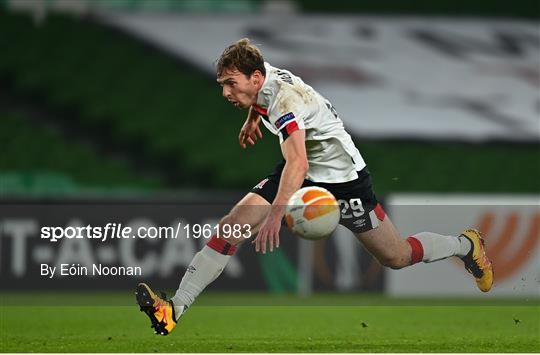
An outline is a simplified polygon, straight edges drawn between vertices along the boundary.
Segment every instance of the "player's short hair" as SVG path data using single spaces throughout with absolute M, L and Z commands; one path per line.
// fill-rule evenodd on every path
M 221 76 L 225 70 L 235 68 L 242 73 L 249 77 L 255 70 L 259 70 L 264 75 L 266 75 L 264 64 L 264 60 L 261 52 L 258 47 L 251 43 L 248 38 L 243 38 L 227 47 L 216 62 L 216 67 L 218 76 Z

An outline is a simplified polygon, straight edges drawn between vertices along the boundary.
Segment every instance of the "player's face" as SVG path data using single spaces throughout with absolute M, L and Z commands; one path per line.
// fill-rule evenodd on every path
M 226 69 L 217 80 L 223 89 L 222 94 L 230 103 L 239 108 L 247 108 L 256 103 L 258 90 L 259 90 L 263 80 L 262 74 L 258 71 L 256 71 L 249 77 L 234 68 L 230 69 Z

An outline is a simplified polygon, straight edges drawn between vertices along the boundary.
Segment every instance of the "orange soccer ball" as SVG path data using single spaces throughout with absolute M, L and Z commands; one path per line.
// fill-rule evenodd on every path
M 286 210 L 285 217 L 286 222 L 291 231 L 303 238 L 311 240 L 317 240 L 328 236 L 334 231 L 339 223 L 340 217 L 340 210 L 339 205 L 335 197 L 326 189 L 319 187 L 304 187 L 293 194 L 289 200 Z

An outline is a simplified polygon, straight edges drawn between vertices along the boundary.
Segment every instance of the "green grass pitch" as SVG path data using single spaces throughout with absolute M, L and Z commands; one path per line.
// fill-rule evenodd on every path
M 493 300 L 482 298 L 472 300 L 428 299 L 390 299 L 379 295 L 323 294 L 304 299 L 292 296 L 245 293 L 226 294 L 210 293 L 201 296 L 195 305 L 188 311 L 172 334 L 166 337 L 154 335 L 144 314 L 138 310 L 131 292 L 117 293 L 70 293 L 59 291 L 55 293 L 3 293 L 0 317 L 1 352 L 324 352 L 540 352 L 540 304 L 538 300 Z

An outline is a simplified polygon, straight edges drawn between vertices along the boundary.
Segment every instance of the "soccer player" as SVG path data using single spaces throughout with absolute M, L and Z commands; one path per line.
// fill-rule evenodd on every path
M 383 265 L 397 270 L 420 262 L 428 263 L 455 256 L 462 259 L 466 270 L 472 273 L 480 290 L 487 292 L 492 288 L 493 274 L 491 263 L 486 255 L 481 234 L 477 230 L 467 229 L 460 236 L 442 235 L 432 232 L 421 232 L 403 240 L 373 193 L 371 177 L 365 163 L 333 106 L 329 101 L 291 72 L 274 67 L 265 62 L 259 49 L 247 39 L 241 39 L 225 49 L 217 62 L 217 81 L 222 87 L 223 96 L 236 107 L 249 110 L 247 118 L 240 131 L 239 142 L 242 148 L 255 143 L 261 137 L 260 122 L 272 133 L 278 136 L 284 161 L 277 165 L 274 171 L 253 188 L 220 222 L 220 226 L 249 226 L 256 252 L 271 252 L 279 246 L 279 232 L 288 200 L 295 191 L 304 186 L 318 186 L 326 188 L 341 202 L 341 224 L 348 228 L 371 254 Z M 166 335 L 174 329 L 178 320 L 204 289 L 219 276 L 238 247 L 246 238 L 231 238 L 215 235 L 194 257 L 181 281 L 175 296 L 168 300 L 155 294 L 146 284 L 139 284 L 136 293 L 138 304 L 149 317 L 156 334 Z

